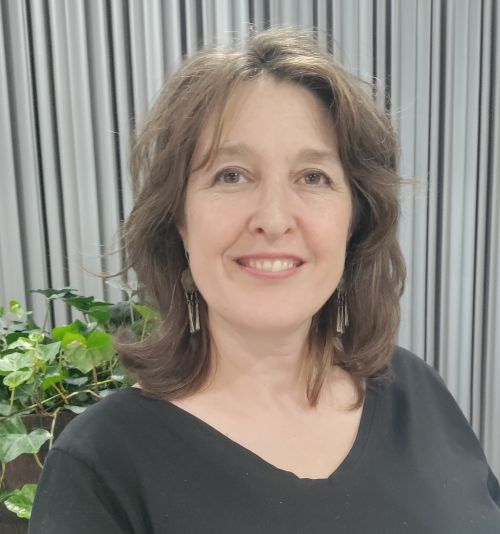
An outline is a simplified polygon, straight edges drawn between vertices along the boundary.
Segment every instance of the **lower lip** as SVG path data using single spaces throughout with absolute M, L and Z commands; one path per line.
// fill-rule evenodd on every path
M 297 273 L 303 264 L 286 270 L 280 271 L 275 272 L 262 270 L 235 262 L 238 267 L 247 273 L 259 279 L 268 280 L 278 280 L 285 279 L 289 278 Z

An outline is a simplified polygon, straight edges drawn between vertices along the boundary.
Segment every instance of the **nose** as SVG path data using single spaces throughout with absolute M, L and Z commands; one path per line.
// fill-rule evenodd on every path
M 262 180 L 259 186 L 257 196 L 255 201 L 256 203 L 250 224 L 250 228 L 253 233 L 263 234 L 272 239 L 276 239 L 293 231 L 296 226 L 296 221 L 293 211 L 293 199 L 287 183 L 281 182 L 277 180 L 269 181 Z

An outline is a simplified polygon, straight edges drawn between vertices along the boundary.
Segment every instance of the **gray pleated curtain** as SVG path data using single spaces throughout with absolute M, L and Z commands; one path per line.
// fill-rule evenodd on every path
M 28 293 L 28 289 L 69 286 L 100 298 L 120 298 L 105 283 L 86 272 L 115 271 L 120 268 L 120 253 L 102 258 L 101 251 L 119 247 L 119 225 L 131 208 L 132 198 L 127 171 L 127 157 L 131 132 L 155 98 L 166 76 L 187 56 L 205 43 L 225 44 L 247 35 L 249 22 L 259 29 L 282 23 L 318 28 L 318 41 L 347 67 L 364 78 L 378 80 L 374 97 L 390 112 L 401 139 L 401 174 L 415 180 L 402 191 L 403 213 L 400 236 L 409 271 L 399 343 L 417 352 L 441 373 L 484 446 L 493 468 L 500 473 L 500 205 L 499 160 L 500 149 L 499 8 L 494 0 L 46 0 L 0 0 L 0 304 L 19 298 L 41 315 L 42 300 Z M 59 322 L 69 320 L 64 309 L 56 308 L 55 317 Z

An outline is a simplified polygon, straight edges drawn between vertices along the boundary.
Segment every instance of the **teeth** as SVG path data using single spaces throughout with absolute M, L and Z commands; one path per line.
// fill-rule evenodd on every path
M 276 260 L 272 261 L 268 260 L 245 260 L 243 263 L 248 266 L 260 270 L 276 272 L 287 270 L 295 267 L 295 262 L 292 260 Z

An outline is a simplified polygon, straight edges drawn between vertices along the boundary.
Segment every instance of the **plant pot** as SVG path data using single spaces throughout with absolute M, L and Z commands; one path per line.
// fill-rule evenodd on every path
M 22 487 L 25 484 L 37 484 L 41 471 L 32 454 L 24 454 L 7 464 L 5 476 L 5 485 L 6 489 L 14 489 Z M 23 534 L 27 532 L 28 520 L 17 517 L 15 514 L 6 509 L 3 503 L 0 506 L 0 534 Z M 21 417 L 29 433 L 36 428 L 41 428 L 50 431 L 53 420 L 53 416 L 45 415 L 32 414 Z M 69 411 L 61 411 L 57 417 L 54 432 L 54 441 L 64 428 L 77 415 Z M 42 446 L 38 456 L 42 464 L 43 464 L 49 449 L 49 441 Z

